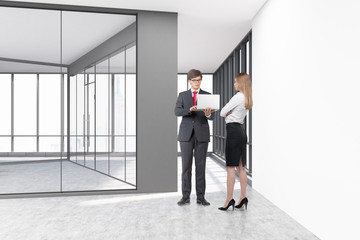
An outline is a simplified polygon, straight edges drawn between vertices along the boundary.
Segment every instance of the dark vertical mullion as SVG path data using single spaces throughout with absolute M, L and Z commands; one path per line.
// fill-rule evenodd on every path
M 247 53 L 246 48 L 246 43 L 247 42 L 241 44 L 241 69 L 240 68 L 241 73 L 246 73 L 246 51 Z
M 110 57 L 108 57 L 108 79 L 108 130 L 107 134 L 108 134 L 107 140 L 108 144 L 108 175 L 110 175 L 110 160 L 112 148 L 112 137 L 113 135 L 111 134 L 112 128 L 111 129 L 112 120 L 111 122 L 112 110 L 112 105 L 111 101 L 112 97 L 111 91 L 112 87 L 112 78 L 110 72 Z
M 216 139 L 215 146 L 216 150 L 215 153 L 218 153 L 219 149 L 219 126 L 218 128 L 219 120 L 219 114 L 216 114 L 216 123 L 213 125 L 215 126 L 214 129 L 216 135 Z M 215 82 L 215 89 L 217 94 L 219 94 L 218 81 L 219 83 L 219 71 L 217 71 L 214 75 L 215 79 L 214 84 Z
M 222 79 L 221 84 L 222 82 L 221 87 L 222 96 L 222 101 L 221 105 L 223 108 L 225 101 L 226 97 L 225 92 L 224 85 L 225 87 L 226 81 L 226 77 L 225 79 L 226 71 L 226 62 L 222 68 L 222 72 L 221 77 Z M 225 137 L 225 122 L 223 121 L 221 121 L 221 137 Z M 225 150 L 225 144 L 223 138 L 222 138 L 221 143 L 221 154 L 223 157 L 225 153 L 224 148 Z
M 115 93 L 115 74 L 111 74 L 111 114 L 112 112 L 111 121 L 111 139 L 112 137 L 111 142 L 112 146 L 111 150 L 112 154 L 115 150 Z M 109 60 L 109 70 L 110 68 L 110 58 Z
M 127 67 L 126 62 L 127 48 L 125 45 L 124 54 L 124 74 L 125 72 L 124 79 L 124 98 L 125 96 L 124 105 L 124 110 L 125 122 L 124 120 L 125 126 L 124 133 L 125 137 L 124 144 L 124 172 L 125 176 L 124 177 L 124 181 L 126 181 L 126 177 L 127 171 L 126 172 L 127 152 L 127 130 L 126 132 L 127 120 L 126 111 L 127 107 L 127 103 L 126 99 L 127 95 L 127 88 L 126 90 L 127 82 Z
M 96 171 L 96 157 L 97 153 L 96 144 L 97 140 L 96 127 L 96 95 L 96 87 L 97 83 L 96 78 L 97 80 L 96 66 L 98 65 L 94 64 L 94 91 L 93 95 L 94 107 L 94 120 L 93 118 L 94 124 L 94 168 Z
M 232 70 L 233 78 L 233 82 L 234 80 L 237 75 L 237 51 L 236 49 L 233 53 L 233 72 Z M 231 91 L 234 96 L 235 91 L 234 84 L 232 84 Z
M 60 144 L 61 160 L 62 158 L 62 154 L 64 151 L 64 100 L 65 102 L 64 95 L 64 74 L 61 73 L 60 86 L 60 99 L 61 97 L 60 106 L 60 114 L 61 118 L 60 125 Z M 62 70 L 61 71 L 62 73 Z
M 39 107 L 39 74 L 36 74 L 37 78 L 36 81 L 36 152 L 39 152 L 39 120 L 39 114 L 40 110 Z
M 216 146 L 215 148 L 216 143 L 216 139 L 215 124 L 217 117 L 215 113 L 215 117 L 213 121 L 213 139 L 212 143 L 213 149 L 213 153 L 217 152 L 216 151 Z M 217 94 L 216 93 L 215 78 L 214 73 L 212 76 L 213 93 L 213 94 Z
M 220 141 L 219 137 L 220 133 L 220 114 L 217 114 L 216 132 L 217 136 L 217 145 L 216 143 L 217 150 L 217 154 L 219 154 L 220 146 Z M 217 94 L 220 94 L 220 88 L 219 90 L 220 80 L 220 71 L 218 70 L 216 74 L 216 82 Z
M 219 114 L 216 114 L 215 117 L 215 121 L 213 125 L 214 139 L 214 153 L 217 153 L 218 151 L 218 146 L 217 148 L 218 142 L 218 131 L 217 124 L 219 120 Z M 218 94 L 217 82 L 218 82 L 217 76 L 217 72 L 213 74 L 213 81 L 214 93 Z
M 231 66 L 229 59 L 227 61 L 226 73 L 225 80 L 226 83 L 224 91 L 225 93 L 226 98 L 225 99 L 224 105 L 226 105 L 230 98 L 228 90 L 229 88 L 229 82 L 230 78 L 229 74 L 230 70 L 230 64 Z M 224 124 L 224 137 L 226 137 L 226 122 L 224 121 L 223 120 Z M 226 140 L 225 142 L 224 140 L 224 148 L 223 151 L 225 156 L 225 154 Z
M 216 132 L 216 128 L 217 114 L 215 114 L 215 117 L 213 121 L 213 153 L 216 153 L 216 139 L 217 141 Z M 217 94 L 216 87 L 216 77 L 214 72 L 212 75 L 213 76 L 212 80 L 213 86 L 213 94 Z
M 83 97 L 83 149 L 84 153 L 83 155 L 84 165 L 85 167 L 86 160 L 85 156 L 87 148 L 87 138 L 86 134 L 87 128 L 87 118 L 86 113 L 87 115 L 86 107 L 87 104 L 86 101 L 87 94 L 86 96 L 87 82 L 87 75 L 85 69 L 84 71 L 84 77 L 83 92 L 84 90 Z
M 225 77 L 224 81 L 225 79 L 225 84 L 224 88 L 225 96 L 224 107 L 229 100 L 229 96 L 230 98 L 228 90 L 229 88 L 229 82 L 230 78 L 229 74 L 230 70 L 229 71 L 230 67 L 230 64 L 231 66 L 229 59 L 226 60 L 226 66 Z M 225 125 L 224 134 L 226 134 L 226 122 Z
M 239 50 L 235 50 L 234 55 L 234 59 L 235 61 L 234 66 L 235 76 L 239 74 L 240 72 L 240 52 Z
M 11 77 L 11 152 L 14 152 L 14 75 L 12 72 Z
M 220 71 L 219 76 L 219 85 L 220 101 L 220 106 L 223 107 L 223 100 L 222 100 L 224 96 L 223 95 L 222 86 L 221 88 L 223 81 L 223 66 L 221 66 L 219 70 Z M 222 121 L 219 121 L 219 138 L 220 136 L 219 143 L 219 154 L 222 155 L 222 138 L 221 140 L 222 134 Z
M 67 160 L 70 160 L 70 111 L 70 102 L 71 98 L 70 93 L 70 76 L 68 72 L 67 75 L 67 90 L 66 88 L 67 94 L 67 130 L 66 128 L 67 134 Z
M 249 112 L 249 149 L 249 173 L 252 174 L 252 109 L 250 109 Z M 252 34 L 249 34 L 249 71 L 250 78 L 252 81 Z
M 60 144 L 60 160 L 60 192 L 64 191 L 63 190 L 63 181 L 62 183 L 63 178 L 62 160 L 62 153 L 63 141 L 61 141 Z M 62 65 L 62 11 L 60 11 L 60 62 Z M 63 107 L 63 96 L 61 93 L 61 107 Z M 61 130 L 63 130 L 63 120 L 62 118 L 60 122 L 61 126 Z M 63 81 L 61 81 L 61 92 L 63 92 Z M 60 72 L 62 77 L 60 78 L 63 80 L 62 68 L 59 69 L 61 70 Z M 61 114 L 60 116 L 62 117 L 63 110 L 61 108 Z M 60 136 L 60 141 L 62 138 L 62 136 Z M 63 134 L 63 133 L 64 132 L 60 133 Z
M 76 81 L 75 90 L 76 88 L 75 93 L 75 100 L 76 104 L 75 111 L 75 115 L 76 127 L 75 132 L 76 130 L 75 144 L 76 148 L 75 146 L 76 162 L 77 164 L 78 160 L 78 146 L 77 142 L 78 136 L 78 74 L 76 74 Z M 69 152 L 69 149 L 68 150 Z
M 232 88 L 234 79 L 233 74 L 233 58 L 231 55 L 229 58 L 229 76 L 228 83 L 229 83 L 227 91 L 229 96 L 227 103 L 231 98 L 232 98 L 233 94 Z

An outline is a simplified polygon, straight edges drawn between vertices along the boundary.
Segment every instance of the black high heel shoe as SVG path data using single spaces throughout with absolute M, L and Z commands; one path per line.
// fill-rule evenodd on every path
M 226 207 L 220 207 L 217 209 L 225 211 L 226 210 L 231 206 L 233 207 L 233 211 L 234 209 L 235 201 L 233 198 L 228 204 Z
M 245 209 L 247 209 L 248 201 L 248 200 L 245 196 L 245 198 L 241 200 L 240 204 L 236 205 L 235 208 L 237 208 L 241 209 L 244 204 L 245 204 Z

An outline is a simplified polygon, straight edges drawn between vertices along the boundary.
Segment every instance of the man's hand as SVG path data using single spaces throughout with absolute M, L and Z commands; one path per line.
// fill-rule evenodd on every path
M 197 105 L 192 106 L 189 110 L 191 112 L 196 110 L 197 109 Z
M 212 110 L 212 109 L 208 107 L 209 108 L 203 109 L 203 111 L 205 115 L 205 116 L 209 116 L 211 113 L 215 111 L 216 110 Z
M 230 111 L 225 115 L 227 116 L 233 113 L 231 112 L 233 111 Z

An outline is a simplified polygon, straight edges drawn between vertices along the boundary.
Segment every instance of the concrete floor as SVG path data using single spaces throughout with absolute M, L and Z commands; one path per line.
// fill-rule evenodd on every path
M 104 190 L 135 189 L 135 187 L 117 179 L 125 180 L 125 168 L 124 159 L 118 158 L 111 161 L 110 175 L 116 178 L 110 177 L 104 174 L 109 174 L 108 161 L 99 159 L 97 161 L 97 172 L 82 166 L 83 162 L 76 163 L 71 161 L 52 159 L 36 159 L 19 161 L 15 159 L 0 161 L 0 181 L 4 184 L 0 184 L 0 194 L 23 193 L 36 193 L 78 191 Z M 135 158 L 128 158 L 126 166 L 126 181 L 132 184 L 136 184 L 135 165 Z
M 190 205 L 179 207 L 176 203 L 181 197 L 180 191 L 175 193 L 153 194 L 135 194 L 59 197 L 8 199 L 0 199 L 0 214 L 1 218 L 0 231 L 0 239 L 4 240 L 33 239 L 181 239 L 240 239 L 244 240 L 251 239 L 304 239 L 309 240 L 318 238 L 250 187 L 248 187 L 247 196 L 249 200 L 248 210 L 220 211 L 216 208 L 223 206 L 226 195 L 226 174 L 224 169 L 215 162 L 208 158 L 207 165 L 207 188 L 206 199 L 212 204 L 206 207 L 196 204 L 196 194 L 192 193 Z M 234 198 L 239 198 L 240 194 L 239 185 L 237 180 Z M 179 160 L 179 173 L 181 170 L 181 165 Z

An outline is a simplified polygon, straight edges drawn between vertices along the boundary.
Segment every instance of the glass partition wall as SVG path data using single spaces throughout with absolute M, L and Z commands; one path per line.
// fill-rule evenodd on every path
M 73 102 L 70 107 L 70 112 L 74 113 L 71 118 L 70 125 L 71 127 L 70 140 L 76 148 L 72 150 L 70 158 L 71 162 L 91 170 L 94 175 L 101 174 L 102 178 L 107 180 L 102 182 L 101 189 L 107 184 L 107 188 L 123 189 L 124 183 L 128 186 L 136 187 L 136 86 L 136 57 L 135 59 L 136 47 L 134 44 L 130 44 L 90 66 L 84 69 L 70 78 L 70 82 L 73 86 L 70 98 Z M 77 187 L 70 182 L 64 182 L 63 187 L 64 191 L 72 190 Z M 91 183 L 86 190 L 95 190 Z M 89 179 L 85 178 L 83 186 L 89 183 Z
M 0 195 L 15 194 L 123 190 L 136 189 L 136 31 L 128 31 L 136 26 L 136 16 L 115 14 L 47 9 L 0 7 L 0 21 L 8 23 L 0 26 L 4 36 L 0 41 L 0 95 L 2 116 L 0 122 Z M 130 32 L 135 36 L 123 37 Z

